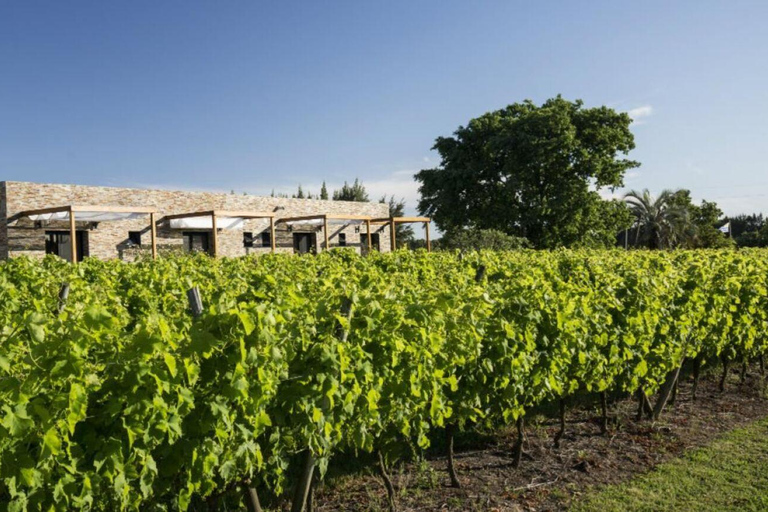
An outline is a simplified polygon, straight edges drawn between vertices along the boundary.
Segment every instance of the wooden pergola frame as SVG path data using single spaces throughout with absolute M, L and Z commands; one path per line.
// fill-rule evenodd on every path
M 157 211 L 154 207 L 136 207 L 89 205 L 63 205 L 65 206 L 50 207 L 23 211 L 13 215 L 7 221 L 12 222 L 22 218 L 31 216 L 58 213 L 67 213 L 69 218 L 71 261 L 73 263 L 77 263 L 76 213 L 81 212 L 114 213 L 147 214 L 150 216 L 150 223 L 152 255 L 153 260 L 157 257 L 155 218 Z M 96 222 L 114 222 L 109 220 Z
M 291 217 L 284 217 L 277 220 L 276 223 L 295 222 L 318 220 L 323 220 L 323 226 L 325 247 L 324 250 L 330 250 L 329 242 L 328 225 L 328 220 L 335 220 L 364 221 L 367 229 L 367 244 L 369 252 L 372 248 L 372 243 L 370 226 L 373 220 L 370 216 L 360 215 L 330 214 L 316 214 L 312 215 Z
M 176 219 L 203 217 L 210 216 L 212 221 L 212 229 L 211 227 L 213 256 L 218 258 L 218 248 L 217 217 L 223 217 L 245 219 L 261 219 L 268 218 L 270 222 L 270 232 L 271 252 L 274 253 L 276 249 L 275 234 L 275 214 L 270 212 L 242 211 L 218 210 L 207 210 L 185 213 L 168 215 L 159 220 L 158 222 L 168 221 Z
M 429 226 L 431 222 L 431 218 L 427 217 L 391 217 L 387 218 L 381 218 L 371 219 L 371 224 L 385 225 L 389 224 L 390 228 L 391 248 L 392 251 L 396 250 L 396 224 L 413 223 L 423 223 L 425 230 L 426 247 L 428 252 L 431 252 L 431 243 L 430 239 Z

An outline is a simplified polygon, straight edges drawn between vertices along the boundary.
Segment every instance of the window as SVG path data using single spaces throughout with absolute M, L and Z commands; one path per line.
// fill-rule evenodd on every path
M 347 245 L 346 240 L 346 233 L 339 233 L 338 237 L 339 243 L 337 244 L 341 247 L 345 247 Z
M 209 252 L 209 232 L 183 232 L 183 242 L 184 250 L 188 252 Z
M 129 231 L 129 240 L 132 244 L 137 246 L 141 246 L 141 232 L 139 231 Z
M 261 243 L 262 247 L 271 247 L 272 240 L 271 239 L 271 233 L 268 231 L 266 231 L 261 233 Z
M 46 231 L 46 254 L 53 254 L 71 262 L 71 240 L 69 231 Z M 88 235 L 88 231 L 76 231 L 77 261 L 83 261 L 84 257 L 89 256 Z
M 243 244 L 245 248 L 252 248 L 254 245 L 253 237 L 253 233 L 251 232 L 244 232 L 243 235 Z
M 293 233 L 294 245 L 294 252 L 299 254 L 316 253 L 316 237 L 315 233 L 298 232 L 300 233 Z

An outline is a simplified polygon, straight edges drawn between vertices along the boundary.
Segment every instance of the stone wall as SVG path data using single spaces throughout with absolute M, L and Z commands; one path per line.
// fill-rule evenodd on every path
M 157 221 L 168 215 L 216 209 L 275 213 L 275 219 L 321 214 L 340 214 L 388 217 L 388 206 L 384 204 L 307 199 L 278 198 L 205 192 L 154 190 L 15 182 L 0 182 L 0 258 L 25 254 L 41 258 L 45 253 L 46 231 L 69 231 L 68 222 L 33 222 L 27 219 L 20 220 L 8 227 L 6 219 L 21 211 L 66 205 L 155 207 Z M 139 219 L 102 222 L 77 222 L 77 229 L 87 231 L 89 256 L 104 259 L 118 258 L 132 259 L 140 252 L 148 251 L 151 243 L 149 216 Z M 261 233 L 269 230 L 269 219 L 246 219 L 242 229 L 218 230 L 219 255 L 238 256 L 249 254 L 270 252 L 270 247 L 262 247 Z M 306 232 L 315 234 L 318 250 L 324 250 L 324 236 L 322 226 L 276 223 L 277 252 L 293 252 L 293 233 Z M 340 233 L 346 234 L 347 246 L 359 250 L 366 245 L 365 224 L 329 224 L 329 242 L 331 248 L 338 247 Z M 183 250 L 183 231 L 197 231 L 209 233 L 211 230 L 171 230 L 167 222 L 161 222 L 157 230 L 158 252 Z M 379 233 L 381 251 L 390 250 L 389 226 L 372 226 L 372 233 Z M 129 242 L 130 231 L 141 232 L 141 248 L 133 247 Z M 254 248 L 246 248 L 243 240 L 245 232 L 253 233 Z
M 3 221 L 7 218 L 6 213 L 6 186 L 5 182 L 0 182 L 0 260 L 8 258 L 7 222 Z

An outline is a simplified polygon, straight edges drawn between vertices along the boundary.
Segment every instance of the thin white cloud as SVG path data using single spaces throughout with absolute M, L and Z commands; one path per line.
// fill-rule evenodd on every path
M 633 120 L 635 125 L 644 124 L 648 118 L 653 114 L 654 110 L 651 105 L 644 105 L 626 111 Z

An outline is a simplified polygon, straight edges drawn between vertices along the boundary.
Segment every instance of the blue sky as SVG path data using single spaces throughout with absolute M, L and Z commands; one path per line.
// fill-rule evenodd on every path
M 299 183 L 316 193 L 323 179 L 332 187 L 359 176 L 376 197 L 386 192 L 406 198 L 412 212 L 418 196 L 412 173 L 437 164 L 432 141 L 479 115 L 525 98 L 540 102 L 557 94 L 584 100 L 588 106 L 604 104 L 633 113 L 637 149 L 630 155 L 644 164 L 625 181 L 632 188 L 691 188 L 695 197 L 716 200 L 728 214 L 768 210 L 768 28 L 768 1 L 652 1 L 470 2 L 413 0 L 400 2 L 90 1 L 0 0 L 0 179 L 107 185 L 220 190 L 267 194 L 272 190 L 292 192 Z

